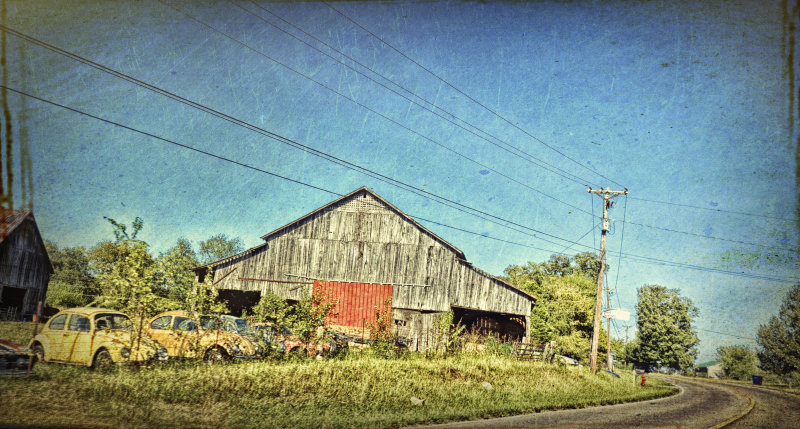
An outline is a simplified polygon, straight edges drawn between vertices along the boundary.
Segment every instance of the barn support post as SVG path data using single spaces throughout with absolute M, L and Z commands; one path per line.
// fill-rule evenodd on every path
M 530 316 L 529 314 L 525 316 L 525 331 L 524 342 L 531 342 L 530 331 Z
M 36 312 L 33 317 L 33 322 L 34 326 L 33 333 L 33 337 L 37 336 L 38 330 L 38 325 L 42 310 L 42 301 L 40 300 L 37 305 Z M 35 357 L 35 353 L 32 353 L 29 360 L 26 372 L 26 378 L 30 377 Z

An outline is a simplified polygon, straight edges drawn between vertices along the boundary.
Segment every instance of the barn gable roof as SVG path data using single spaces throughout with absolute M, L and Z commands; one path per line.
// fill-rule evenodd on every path
M 423 226 L 410 216 L 406 214 L 367 187 L 361 187 L 352 192 L 337 199 L 261 237 L 263 240 L 267 241 L 274 237 L 289 231 L 306 221 L 323 212 L 346 201 L 368 194 L 385 205 L 394 212 L 434 239 L 446 248 L 454 252 L 459 262 L 480 275 L 497 282 L 504 286 L 530 298 L 535 302 L 539 298 L 515 286 L 500 278 L 479 269 L 467 261 L 462 251 Z M 200 271 L 242 258 L 259 251 L 266 247 L 267 243 L 263 243 L 237 254 L 194 268 L 194 271 Z
M 20 225 L 31 212 L 26 210 L 14 210 L 0 209 L 0 243 L 2 243 L 11 233 L 14 230 Z
M 462 251 L 423 226 L 410 216 L 406 214 L 367 187 L 361 187 L 352 192 L 337 199 L 311 212 L 306 215 L 287 224 L 261 237 L 265 241 L 275 236 L 285 232 L 299 225 L 318 214 L 322 213 L 332 207 L 349 200 L 357 198 L 360 196 L 367 194 L 378 200 L 404 219 L 413 225 L 456 254 L 459 259 L 466 259 Z
M 30 218 L 39 243 L 44 247 L 44 242 L 39 231 L 34 217 L 32 211 L 28 210 L 11 210 L 0 208 L 0 244 L 18 228 L 21 226 L 26 219 Z M 43 255 L 44 254 L 49 272 L 53 274 L 54 270 L 46 249 L 44 249 Z

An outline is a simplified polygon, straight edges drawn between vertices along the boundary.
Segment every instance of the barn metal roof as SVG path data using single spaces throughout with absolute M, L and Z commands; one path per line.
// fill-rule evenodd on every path
M 272 236 L 277 235 L 298 225 L 318 214 L 344 201 L 358 196 L 364 194 L 368 194 L 385 204 L 399 215 L 416 226 L 444 246 L 457 254 L 460 259 L 466 259 L 462 251 L 423 226 L 414 219 L 400 210 L 367 187 L 361 187 L 352 192 L 321 207 L 296 220 L 289 223 L 261 237 L 262 239 L 267 240 Z

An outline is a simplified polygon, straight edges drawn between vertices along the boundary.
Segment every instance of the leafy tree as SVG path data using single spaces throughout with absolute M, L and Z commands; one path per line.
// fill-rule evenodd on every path
M 595 254 L 591 252 L 583 252 L 575 255 L 573 259 L 575 264 L 575 273 L 577 273 L 593 279 L 596 283 L 600 270 L 601 263 L 599 257 Z M 610 267 L 606 266 L 605 270 L 606 274 L 610 269 Z
M 757 334 L 757 341 L 760 347 L 758 354 L 762 369 L 781 375 L 794 375 L 800 378 L 800 285 L 796 285 L 789 291 L 782 304 L 777 317 L 773 316 L 766 325 L 762 325 Z
M 179 238 L 175 246 L 159 256 L 156 262 L 156 268 L 159 278 L 160 295 L 165 296 L 171 300 L 178 302 L 185 302 L 195 287 L 195 280 L 192 268 L 199 265 L 197 258 L 190 242 L 184 238 Z
M 133 220 L 132 225 L 133 230 L 130 235 L 127 231 L 127 225 L 118 222 L 111 218 L 103 216 L 107 221 L 112 224 L 116 244 L 125 241 L 137 241 L 136 237 L 143 227 L 143 220 L 139 217 L 137 217 Z
M 253 316 L 255 320 L 263 322 L 272 322 L 278 330 L 283 327 L 290 327 L 293 333 L 305 341 L 316 340 L 325 335 L 325 332 L 318 332 L 318 328 L 324 325 L 326 320 L 335 310 L 338 301 L 326 299 L 318 294 L 305 297 L 294 304 L 290 304 L 270 291 L 264 292 L 257 305 L 253 307 Z
M 144 224 L 138 216 L 133 223 L 133 232 L 129 234 L 126 225 L 106 217 L 113 227 L 115 241 L 102 242 L 89 251 L 90 266 L 96 274 L 100 293 L 97 304 L 121 311 L 135 318 L 140 318 L 158 312 L 166 306 L 165 300 L 156 294 L 152 286 L 157 283 L 156 263 L 149 253 L 147 242 L 135 239 Z
M 199 283 L 194 282 L 189 292 L 186 297 L 184 309 L 193 314 L 204 315 L 222 314 L 228 311 L 227 306 L 219 301 L 217 289 L 213 286 L 213 272 L 209 272 L 204 281 Z
M 692 325 L 693 318 L 697 317 L 698 310 L 687 297 L 680 297 L 678 289 L 668 289 L 664 286 L 650 285 L 638 289 L 637 319 L 637 334 L 638 348 L 635 353 L 636 360 L 645 363 L 654 364 L 658 363 L 682 370 L 691 367 L 697 354 L 696 349 L 699 341 Z
M 583 360 L 588 354 L 592 329 L 592 319 L 595 300 L 597 276 L 599 272 L 600 263 L 595 253 L 583 252 L 571 258 L 561 255 L 552 255 L 548 261 L 540 263 L 530 262 L 523 266 L 510 266 L 505 271 L 507 280 L 514 285 L 537 296 L 538 300 L 531 313 L 529 331 L 532 341 L 539 343 L 546 343 L 555 339 L 560 353 Z M 605 347 L 605 331 L 601 329 L 601 347 Z
M 96 285 L 96 280 L 91 274 L 88 257 L 84 248 L 80 247 L 59 249 L 54 243 L 46 241 L 45 245 L 55 273 L 50 278 L 47 294 L 47 304 L 54 306 L 75 307 L 89 304 L 97 292 Z
M 390 353 L 394 351 L 397 337 L 391 330 L 391 296 L 384 301 L 383 307 L 375 306 L 376 321 L 368 324 L 370 332 L 370 339 L 373 340 L 370 348 L 376 355 L 385 357 L 390 356 Z M 452 322 L 452 313 L 450 321 Z
M 302 299 L 291 307 L 290 322 L 294 333 L 305 340 L 318 340 L 326 334 L 325 330 L 320 331 L 316 328 L 323 327 L 327 318 L 334 310 L 338 302 L 334 300 L 327 299 L 319 294 L 314 294 L 309 297 Z
M 758 370 L 756 365 L 757 361 L 756 354 L 747 347 L 739 345 L 733 346 L 725 346 L 717 348 L 717 352 L 722 368 L 725 373 L 725 377 L 740 380 L 747 380 Z
M 279 297 L 269 290 L 263 293 L 257 305 L 252 308 L 254 319 L 259 322 L 271 322 L 279 330 L 283 327 L 289 325 L 288 314 L 289 316 L 289 303 L 284 299 Z
M 231 239 L 225 234 L 217 234 L 204 241 L 199 242 L 199 254 L 200 264 L 205 265 L 211 262 L 229 257 L 244 251 L 244 246 L 241 239 L 237 237 Z

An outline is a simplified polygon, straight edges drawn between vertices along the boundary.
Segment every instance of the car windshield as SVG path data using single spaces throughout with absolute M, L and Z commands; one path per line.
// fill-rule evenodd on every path
M 249 327 L 246 320 L 232 316 L 227 315 L 223 315 L 219 317 L 215 316 L 201 316 L 201 326 L 206 330 L 216 329 L 221 324 L 221 329 L 227 331 L 242 334 L 248 331 Z
M 219 318 L 216 316 L 200 316 L 200 325 L 202 329 L 206 330 L 210 330 L 217 329 L 219 322 Z
M 248 324 L 246 320 L 239 318 L 228 318 L 225 323 L 224 329 L 228 330 L 232 330 L 236 332 L 243 333 L 249 330 Z
M 120 314 L 99 314 L 95 316 L 95 330 L 127 330 L 133 328 L 130 320 L 127 316 Z

